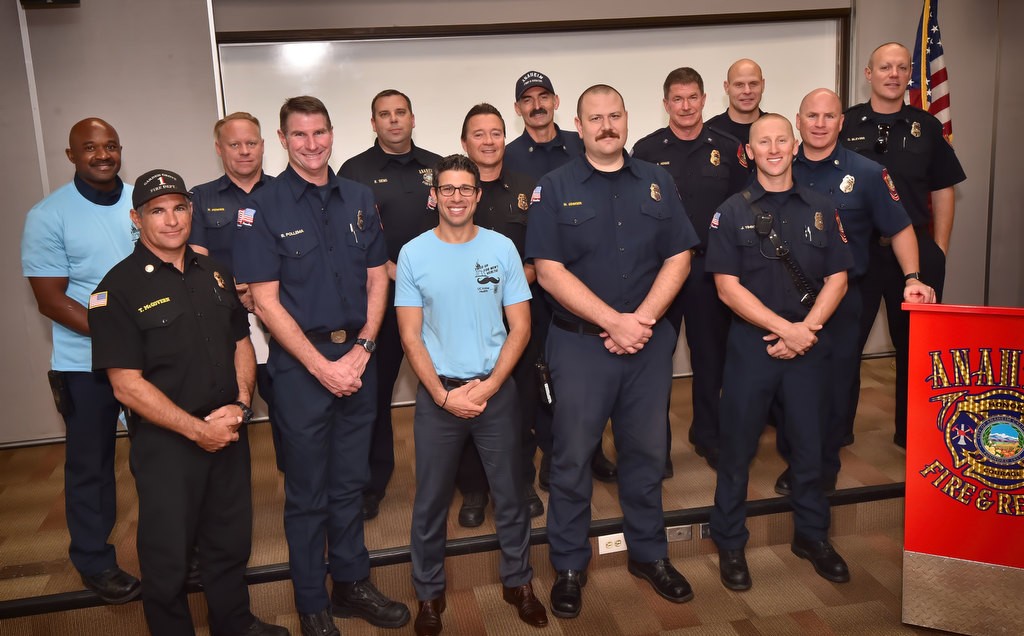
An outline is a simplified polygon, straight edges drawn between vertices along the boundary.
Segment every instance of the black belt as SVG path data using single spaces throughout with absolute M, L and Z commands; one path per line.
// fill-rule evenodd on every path
M 563 318 L 555 314 L 552 319 L 552 324 L 557 327 L 564 330 L 577 333 L 583 335 L 588 335 L 599 336 L 605 331 L 600 327 L 588 322 L 574 320 Z
M 332 331 L 308 331 L 304 334 L 311 343 L 329 343 L 340 344 L 344 343 L 348 340 L 349 336 L 355 333 L 350 334 L 345 328 Z
M 472 378 L 464 379 L 448 377 L 449 376 L 437 375 L 443 387 L 447 392 L 459 388 L 476 379 L 485 379 L 490 376 L 479 376 Z

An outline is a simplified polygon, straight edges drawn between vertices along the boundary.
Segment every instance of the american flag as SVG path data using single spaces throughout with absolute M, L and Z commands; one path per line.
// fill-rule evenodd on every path
M 924 0 L 922 13 L 917 30 L 911 75 L 907 89 L 910 105 L 922 108 L 938 118 L 943 128 L 943 134 L 947 141 L 952 142 L 952 127 L 950 105 L 949 85 L 938 21 L 938 0 Z

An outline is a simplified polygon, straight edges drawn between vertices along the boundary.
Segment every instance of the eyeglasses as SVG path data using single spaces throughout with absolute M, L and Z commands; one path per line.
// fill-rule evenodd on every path
M 449 184 L 437 186 L 437 190 L 442 196 L 449 197 L 454 196 L 456 189 L 465 197 L 470 197 L 475 195 L 479 189 L 477 186 L 467 185 L 456 186 Z
M 887 123 L 882 123 L 877 125 L 878 132 L 878 136 L 875 142 L 874 149 L 875 153 L 880 154 L 885 154 L 887 150 L 891 125 Z

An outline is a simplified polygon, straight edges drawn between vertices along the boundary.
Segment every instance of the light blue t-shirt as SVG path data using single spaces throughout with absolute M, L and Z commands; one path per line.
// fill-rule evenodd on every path
M 72 181 L 60 188 L 34 206 L 27 215 L 21 246 L 23 275 L 27 277 L 65 277 L 69 279 L 67 295 L 87 308 L 90 296 L 105 274 L 116 264 L 132 252 L 137 233 L 130 218 L 132 187 L 126 183 L 117 204 L 106 206 L 94 204 L 81 195 Z M 92 370 L 91 339 L 53 322 L 51 369 L 61 371 L 88 371 Z
M 489 374 L 493 369 L 507 335 L 503 320 L 503 307 L 526 301 L 531 298 L 521 259 L 513 243 L 502 234 L 479 227 L 477 236 L 467 243 L 453 244 L 442 241 L 430 230 L 409 241 L 401 250 L 397 266 L 395 306 L 417 306 L 423 309 L 422 338 L 438 375 L 464 379 Z

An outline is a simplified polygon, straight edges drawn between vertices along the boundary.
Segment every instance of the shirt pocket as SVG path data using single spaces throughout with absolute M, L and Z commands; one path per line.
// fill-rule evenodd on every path
M 591 208 L 580 206 L 576 207 L 564 208 L 557 217 L 557 222 L 563 259 L 563 263 L 568 264 L 578 260 L 599 243 L 599 224 L 596 220 L 596 211 Z
M 144 310 L 140 315 L 137 322 L 143 337 L 146 362 L 146 367 L 152 367 L 154 361 L 164 361 L 172 359 L 181 352 L 181 347 L 190 345 L 183 338 L 185 334 L 184 318 L 185 308 L 178 302 L 164 302 Z
M 295 235 L 281 237 L 278 242 L 278 252 L 282 256 L 281 269 L 281 282 L 301 283 L 308 282 L 315 275 L 317 257 L 315 253 L 319 243 L 318 239 L 312 232 L 304 231 Z

